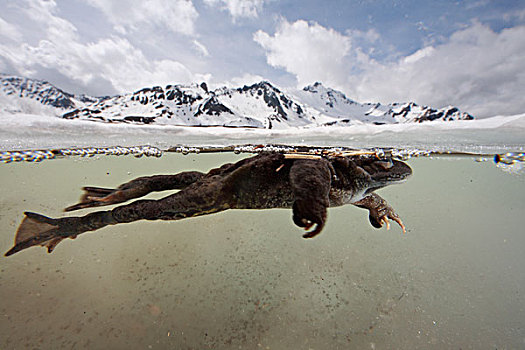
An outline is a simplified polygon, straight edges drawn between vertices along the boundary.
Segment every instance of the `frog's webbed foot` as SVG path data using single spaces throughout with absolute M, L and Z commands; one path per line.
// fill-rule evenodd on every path
M 79 203 L 76 204 L 63 209 L 67 212 L 76 210 L 80 209 L 96 207 L 113 204 L 120 203 L 126 201 L 126 195 L 120 190 L 116 189 L 112 189 L 93 187 L 83 187 L 84 193 L 81 198 Z
M 397 223 L 401 228 L 404 233 L 406 233 L 406 228 L 398 214 L 395 211 L 383 198 L 373 192 L 372 194 L 357 202 L 353 203 L 355 205 L 369 210 L 369 220 L 372 226 L 376 228 L 382 228 L 384 224 L 387 229 L 390 229 L 390 225 L 389 220 L 390 219 Z
M 47 249 L 50 254 L 59 242 L 68 237 L 75 238 L 77 233 L 70 233 L 65 230 L 62 223 L 65 219 L 54 219 L 35 213 L 29 212 L 25 212 L 25 216 L 18 229 L 15 238 L 15 244 L 4 256 L 9 256 L 24 249 L 38 245 L 48 248 Z
M 25 216 L 18 228 L 15 237 L 14 246 L 4 256 L 8 256 L 30 247 L 39 245 L 47 248 L 48 253 L 51 253 L 58 243 L 67 238 L 75 239 L 78 235 L 88 231 L 93 231 L 108 225 L 118 223 L 113 217 L 111 211 L 97 211 L 82 217 L 51 218 L 43 215 L 31 212 L 24 212 Z

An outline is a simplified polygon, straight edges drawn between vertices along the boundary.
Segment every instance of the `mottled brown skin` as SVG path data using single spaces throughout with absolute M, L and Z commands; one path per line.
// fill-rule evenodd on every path
M 247 209 L 292 208 L 294 224 L 307 230 L 314 226 L 313 230 L 303 234 L 305 238 L 315 237 L 322 230 L 326 221 L 328 207 L 352 204 L 370 210 L 369 218 L 372 225 L 379 228 L 390 219 L 397 221 L 404 230 L 401 220 L 385 200 L 373 192 L 377 189 L 406 179 L 413 172 L 405 163 L 394 160 L 381 160 L 371 157 L 303 159 L 294 159 L 278 153 L 262 153 L 256 156 L 210 170 L 207 174 L 193 171 L 170 175 L 159 175 L 135 179 L 114 189 L 105 189 L 93 187 L 84 187 L 85 193 L 78 204 L 68 207 L 67 211 L 119 203 L 143 196 L 154 191 L 181 190 L 159 200 L 140 200 L 105 211 L 94 212 L 81 217 L 50 218 L 28 211 L 16 234 L 14 247 L 4 255 L 8 256 L 34 245 L 46 246 L 50 253 L 63 238 L 73 238 L 84 232 L 96 230 L 108 225 L 144 220 L 175 220 L 214 213 L 229 209 Z

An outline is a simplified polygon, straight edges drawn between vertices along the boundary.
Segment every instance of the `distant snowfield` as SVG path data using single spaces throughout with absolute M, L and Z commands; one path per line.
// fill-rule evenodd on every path
M 342 127 L 335 126 L 295 128 L 277 130 L 241 128 L 211 127 L 191 127 L 159 125 L 107 124 L 81 120 L 65 120 L 57 117 L 31 114 L 9 114 L 5 113 L 0 115 L 0 151 L 55 148 L 125 146 L 149 145 L 165 149 L 176 145 L 197 146 L 218 146 L 248 144 L 277 144 L 323 146 L 342 146 L 360 148 L 384 147 L 460 151 L 482 153 L 496 153 L 525 150 L 525 114 L 510 116 L 497 116 L 478 120 L 416 123 L 381 125 L 359 124 Z

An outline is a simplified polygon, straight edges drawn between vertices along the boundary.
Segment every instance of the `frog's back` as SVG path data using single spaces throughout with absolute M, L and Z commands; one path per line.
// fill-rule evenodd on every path
M 294 197 L 289 178 L 289 173 L 293 162 L 286 159 L 283 154 L 273 153 L 265 153 L 253 158 L 248 159 L 242 164 L 231 171 L 223 177 L 225 191 L 229 192 L 234 202 L 233 207 L 240 209 L 290 208 L 293 203 Z

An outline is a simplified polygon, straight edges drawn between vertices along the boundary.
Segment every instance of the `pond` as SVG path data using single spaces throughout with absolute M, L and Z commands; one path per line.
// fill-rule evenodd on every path
M 402 218 L 407 230 L 404 235 L 399 225 L 375 230 L 369 223 L 367 211 L 350 205 L 329 209 L 327 223 L 320 236 L 307 240 L 302 238 L 303 231 L 293 224 L 291 209 L 234 210 L 177 221 L 144 221 L 110 226 L 61 242 L 52 254 L 34 247 L 2 259 L 0 267 L 0 349 L 40 348 L 181 349 L 366 349 L 385 348 L 466 349 L 525 348 L 525 238 L 523 227 L 525 208 L 525 176 L 504 171 L 490 160 L 478 162 L 473 157 L 414 157 L 407 161 L 414 173 L 407 182 L 378 190 Z M 174 173 L 190 170 L 206 171 L 251 156 L 247 154 L 219 153 L 185 155 L 168 153 L 159 158 L 143 158 L 99 156 L 92 158 L 64 158 L 35 163 L 0 164 L 1 195 L 0 200 L 0 247 L 7 252 L 25 211 L 32 211 L 53 217 L 64 217 L 63 208 L 78 202 L 82 186 L 89 185 L 112 188 L 139 176 Z M 161 198 L 167 193 L 158 193 L 147 198 Z M 82 215 L 94 210 L 83 209 Z

